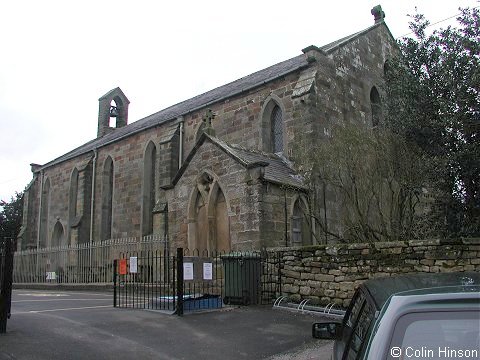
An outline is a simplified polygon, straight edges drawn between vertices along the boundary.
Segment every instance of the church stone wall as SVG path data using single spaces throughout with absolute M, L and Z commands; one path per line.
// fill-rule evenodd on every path
M 36 224 L 38 223 L 39 195 L 40 191 L 40 175 L 35 175 L 30 185 L 24 195 L 24 205 L 22 223 L 22 231 L 21 238 L 19 242 L 19 250 L 34 248 L 37 246 L 37 228 Z
M 229 225 L 232 248 L 236 250 L 248 250 L 258 248 L 260 239 L 259 232 L 259 211 L 258 207 L 259 187 L 255 180 L 248 174 L 253 170 L 248 170 L 214 144 L 205 141 L 192 158 L 183 175 L 175 186 L 168 194 L 171 243 L 172 247 L 181 247 L 197 246 L 188 242 L 188 224 L 194 222 L 195 218 L 190 209 L 195 201 L 192 194 L 196 190 L 199 177 L 205 173 L 212 175 L 215 182 L 217 181 L 226 199 Z
M 41 180 L 44 184 L 48 180 L 50 183 L 50 194 L 48 200 L 47 241 L 46 242 L 47 246 L 51 244 L 51 241 L 54 227 L 57 221 L 61 223 L 64 232 L 63 237 L 63 244 L 67 244 L 69 234 L 71 230 L 71 225 L 69 217 L 69 199 L 71 176 L 74 168 L 79 168 L 91 159 L 91 154 L 85 154 L 74 159 L 63 162 L 55 166 L 46 168 L 43 172 L 43 177 L 39 173 L 36 195 L 37 199 L 36 201 L 39 207 L 41 192 Z M 89 219 L 81 219 L 89 223 Z M 37 234 L 36 228 L 35 231 L 35 239 Z M 38 216 L 34 219 L 38 221 Z
M 196 180 L 206 169 L 218 177 L 229 206 L 228 213 L 232 243 L 237 247 L 246 249 L 263 246 L 279 246 L 288 243 L 290 232 L 290 213 L 285 211 L 285 190 L 276 185 L 260 182 L 262 168 L 245 169 L 212 143 L 205 142 L 194 156 L 187 169 L 174 188 L 164 193 L 158 187 L 168 185 L 175 174 L 179 158 L 180 136 L 178 130 L 169 141 L 164 140 L 181 119 L 176 119 L 122 139 L 114 143 L 99 148 L 95 164 L 94 209 L 93 240 L 99 240 L 102 224 L 103 167 L 108 156 L 112 157 L 114 166 L 113 215 L 112 237 L 140 236 L 142 223 L 142 192 L 145 148 L 151 139 L 156 145 L 158 162 L 157 201 L 163 202 L 163 195 L 168 199 L 170 232 L 173 243 L 186 244 L 188 231 L 188 205 Z M 343 45 L 331 54 L 317 52 L 308 66 L 240 94 L 207 106 L 217 115 L 212 123 L 216 137 L 228 143 L 238 145 L 251 150 L 269 151 L 264 140 L 270 131 L 264 124 L 263 113 L 266 103 L 272 99 L 278 102 L 283 112 L 285 145 L 284 154 L 287 158 L 293 155 L 294 143 L 303 138 L 313 141 L 319 141 L 327 135 L 331 123 L 345 121 L 369 122 L 371 117 L 369 93 L 372 85 L 381 86 L 383 72 L 383 65 L 387 57 L 395 50 L 386 28 L 381 26 Z M 93 151 L 79 157 L 45 168 L 45 176 L 51 180 L 51 195 L 49 217 L 49 238 L 57 217 L 64 227 L 67 236 L 70 176 L 73 169 L 77 164 L 93 157 Z M 196 142 L 198 130 L 207 107 L 183 115 L 184 130 L 183 137 L 183 159 L 186 159 Z M 32 212 L 29 216 L 27 231 L 31 245 L 36 240 L 40 191 L 40 173 L 30 189 L 29 194 Z M 314 83 L 309 91 L 299 96 L 293 96 L 300 77 L 316 69 Z M 328 217 L 336 228 L 340 212 L 335 198 L 329 197 L 325 202 Z M 291 208 L 294 192 L 291 188 L 286 192 L 287 208 Z
M 376 28 L 376 31 L 371 31 L 356 38 L 350 42 L 340 47 L 330 55 L 335 64 L 337 78 L 338 84 L 335 95 L 338 99 L 338 106 L 343 107 L 342 111 L 344 120 L 355 123 L 362 122 L 371 126 L 370 90 L 374 85 L 381 94 L 384 81 L 384 69 L 385 61 L 390 58 L 398 52 L 398 48 L 392 40 L 387 28 L 382 26 Z
M 165 131 L 161 128 L 154 128 L 128 137 L 122 140 L 101 148 L 98 151 L 96 167 L 95 192 L 95 205 L 94 238 L 100 239 L 101 224 L 103 180 L 103 169 L 105 161 L 109 155 L 112 159 L 114 164 L 113 209 L 113 214 L 112 237 L 115 238 L 137 236 L 141 236 L 141 219 L 142 193 L 145 149 L 149 141 L 153 141 L 157 148 L 157 154 L 159 154 L 159 142 Z
M 372 125 L 372 112 L 370 98 L 370 91 L 374 85 L 382 95 L 384 83 L 384 66 L 386 61 L 398 52 L 396 45 L 391 39 L 388 29 L 383 26 L 378 26 L 375 31 L 371 31 L 357 37 L 328 55 L 328 60 L 320 60 L 325 64 L 321 68 L 327 69 L 329 63 L 333 64 L 334 73 L 325 71 L 317 76 L 317 107 L 312 110 L 314 119 L 318 119 L 316 133 L 318 142 L 330 133 L 330 126 L 344 122 Z M 342 220 L 343 210 L 340 205 L 341 201 L 330 188 L 319 188 L 316 197 L 317 201 L 315 205 L 320 210 L 320 214 L 326 213 L 328 230 L 342 236 L 344 227 Z M 329 241 L 334 239 L 329 236 L 325 236 Z
M 299 70 L 286 76 L 275 80 L 263 86 L 255 88 L 249 91 L 214 104 L 208 107 L 217 115 L 212 124 L 217 136 L 228 143 L 235 144 L 249 149 L 263 151 L 269 151 L 269 149 L 265 149 L 262 140 L 262 122 L 261 113 L 265 100 L 269 99 L 273 93 L 278 100 L 279 98 L 284 111 L 283 118 L 286 129 L 286 133 L 291 133 L 290 126 L 290 121 L 293 117 L 293 102 L 291 96 L 292 90 L 298 80 Z M 205 112 L 205 108 L 184 116 L 185 124 L 185 154 L 189 153 L 195 144 L 197 131 L 202 122 L 202 117 Z

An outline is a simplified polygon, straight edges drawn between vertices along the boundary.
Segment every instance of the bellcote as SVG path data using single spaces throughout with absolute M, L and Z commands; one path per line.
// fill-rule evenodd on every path
M 111 90 L 101 97 L 99 99 L 98 128 L 97 133 L 97 137 L 103 136 L 115 130 L 114 129 L 123 127 L 128 124 L 128 107 L 130 103 L 128 99 L 119 87 Z

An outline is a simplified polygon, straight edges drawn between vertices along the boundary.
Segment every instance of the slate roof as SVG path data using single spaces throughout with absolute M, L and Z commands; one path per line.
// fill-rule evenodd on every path
M 297 174 L 287 160 L 275 154 L 257 152 L 231 145 L 213 136 L 203 133 L 174 178 L 172 185 L 175 185 L 181 177 L 186 169 L 189 165 L 195 153 L 205 141 L 209 141 L 218 147 L 228 155 L 248 169 L 259 166 L 264 167 L 264 173 L 263 177 L 266 181 L 282 185 L 290 186 L 299 189 L 306 189 L 302 177 Z
M 93 140 L 63 155 L 44 165 L 43 168 L 62 162 L 111 143 L 146 129 L 175 119 L 178 117 L 208 106 L 229 97 L 231 97 L 256 87 L 280 77 L 308 66 L 305 56 L 303 54 L 264 69 L 232 82 L 209 91 L 160 111 L 116 130 L 99 138 Z
M 175 119 L 180 116 L 182 116 L 215 103 L 257 87 L 263 84 L 296 71 L 307 67 L 308 63 L 304 54 L 302 54 L 259 71 L 184 101 L 141 119 L 109 133 L 99 138 L 94 139 L 67 153 L 43 165 L 38 170 L 57 164 L 119 140 L 141 131 Z M 327 54 L 332 52 L 339 47 L 377 27 L 385 22 L 381 22 L 361 31 L 333 42 L 317 49 Z M 100 99 L 111 93 L 115 88 L 100 98 Z

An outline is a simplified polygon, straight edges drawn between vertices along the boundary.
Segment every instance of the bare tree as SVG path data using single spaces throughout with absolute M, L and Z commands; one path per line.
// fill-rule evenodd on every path
M 406 238 L 415 238 L 425 236 L 429 230 L 427 214 L 423 200 L 425 191 L 425 181 L 422 170 L 422 158 L 416 147 L 395 136 L 387 130 L 379 127 L 373 130 L 363 125 L 355 124 L 334 125 L 330 136 L 315 142 L 299 141 L 295 153 L 296 163 L 310 189 L 311 217 L 320 231 L 316 234 L 317 242 L 333 239 L 340 241 L 362 242 L 377 241 L 388 241 Z

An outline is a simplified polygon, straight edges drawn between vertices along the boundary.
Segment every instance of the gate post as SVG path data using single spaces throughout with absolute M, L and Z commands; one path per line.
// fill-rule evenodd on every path
M 176 312 L 178 316 L 183 316 L 183 297 L 184 285 L 183 280 L 184 282 L 183 265 L 183 248 L 177 248 L 177 280 L 176 278 L 177 284 L 176 294 L 177 300 L 177 310 Z
M 117 303 L 117 261 L 116 258 L 113 262 L 113 279 L 114 291 L 113 302 L 113 306 L 116 307 Z
M 4 267 L 0 270 L 0 274 L 2 277 L 0 280 L 0 333 L 5 333 L 6 331 L 7 319 L 10 318 L 11 308 L 12 277 L 13 273 L 13 250 L 12 252 L 13 244 L 12 246 L 13 239 L 5 239 L 3 259 L 3 263 L 0 262 L 0 265 Z

